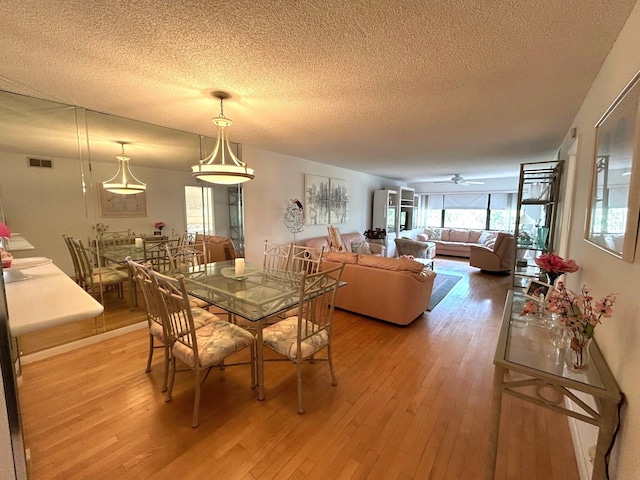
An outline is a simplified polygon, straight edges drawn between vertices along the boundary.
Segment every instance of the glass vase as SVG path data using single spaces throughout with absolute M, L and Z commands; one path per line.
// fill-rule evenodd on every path
M 565 362 L 570 370 L 578 372 L 586 370 L 590 363 L 590 355 L 589 348 L 593 338 L 589 338 L 580 336 L 576 337 L 572 337 L 570 345 L 565 354 Z
M 553 286 L 555 286 L 555 283 L 559 276 L 559 274 L 552 272 L 545 272 L 546 274 L 547 279 L 547 283 Z

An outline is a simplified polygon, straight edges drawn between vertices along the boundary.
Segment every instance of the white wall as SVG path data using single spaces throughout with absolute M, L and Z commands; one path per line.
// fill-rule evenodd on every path
M 99 207 L 90 197 L 86 203 L 82 188 L 80 161 L 76 159 L 53 158 L 53 168 L 36 168 L 27 166 L 27 155 L 2 152 L 0 158 L 0 185 L 2 189 L 2 200 L 7 223 L 13 232 L 19 232 L 34 246 L 36 250 L 15 253 L 15 257 L 40 256 L 51 258 L 66 274 L 73 275 L 73 267 L 68 251 L 62 238 L 63 234 L 77 237 L 84 241 L 93 234 L 94 206 L 99 213 Z M 147 216 L 135 218 L 102 218 L 97 214 L 96 221 L 109 225 L 110 232 L 131 229 L 139 234 L 154 232 L 154 222 L 162 221 L 166 223 L 165 231 L 170 233 L 172 228 L 182 232 L 186 227 L 184 203 L 184 185 L 197 185 L 190 172 L 179 172 L 152 168 L 134 167 L 135 175 L 147 184 Z M 94 163 L 92 167 L 93 178 L 99 182 L 112 177 L 117 167 L 115 163 Z M 85 169 L 86 180 L 91 182 L 91 174 Z
M 637 4 L 592 86 L 574 122 L 578 135 L 578 144 L 575 200 L 572 211 L 569 245 L 569 254 L 581 267 L 579 272 L 569 275 L 567 279 L 570 287 L 578 288 L 583 284 L 588 284 L 594 297 L 598 298 L 611 292 L 618 293 L 618 300 L 614 306 L 614 316 L 603 321 L 596 331 L 596 339 L 625 396 L 625 405 L 622 411 L 622 423 L 612 456 L 611 477 L 620 480 L 637 480 L 640 476 L 640 457 L 638 447 L 640 440 L 640 301 L 638 286 L 640 275 L 640 247 L 634 263 L 625 263 L 587 243 L 584 239 L 586 213 L 589 206 L 589 189 L 595 142 L 594 125 L 623 88 L 640 68 L 640 4 Z M 561 147 L 561 158 L 568 158 L 568 152 L 574 141 L 568 133 Z M 636 168 L 640 166 L 636 158 Z
M 347 180 L 349 190 L 349 215 L 347 224 L 336 224 L 342 233 L 363 232 L 371 226 L 373 191 L 397 183 L 383 178 L 275 153 L 243 145 L 243 158 L 256 172 L 256 178 L 244 185 L 246 256 L 249 262 L 261 262 L 264 249 L 264 241 L 283 243 L 292 242 L 295 236 L 284 226 L 284 215 L 287 207 L 292 199 L 299 199 L 304 205 L 304 174 L 311 174 Z M 296 244 L 303 239 L 327 235 L 327 225 L 304 226 L 303 231 L 295 235 Z

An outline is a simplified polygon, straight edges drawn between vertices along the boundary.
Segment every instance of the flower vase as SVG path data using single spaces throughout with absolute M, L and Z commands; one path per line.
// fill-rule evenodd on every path
M 555 286 L 555 283 L 559 276 L 559 274 L 554 272 L 545 272 L 546 274 L 547 279 L 547 283 L 553 286 Z
M 549 232 L 549 228 L 541 226 L 537 228 L 536 244 L 537 248 L 543 249 L 546 248 L 547 237 L 548 237 Z
M 576 337 L 574 336 L 571 340 L 570 346 L 565 353 L 565 361 L 569 370 L 578 372 L 586 370 L 588 368 L 590 361 L 590 354 L 589 350 L 592 339 L 591 337 L 586 337 L 580 336 Z

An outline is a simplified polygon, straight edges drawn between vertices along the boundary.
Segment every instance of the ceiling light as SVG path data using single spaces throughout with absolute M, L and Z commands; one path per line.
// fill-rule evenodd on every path
M 107 181 L 103 182 L 103 188 L 108 191 L 117 194 L 136 194 L 144 192 L 146 189 L 146 184 L 138 180 L 131 172 L 129 166 L 129 162 L 130 158 L 124 155 L 124 146 L 125 142 L 118 142 L 121 146 L 121 155 L 117 155 L 118 163 L 118 171 L 114 177 Z
M 192 175 L 201 180 L 212 183 L 229 185 L 242 183 L 254 179 L 254 170 L 250 168 L 234 154 L 225 131 L 233 122 L 224 116 L 223 107 L 223 99 L 228 98 L 228 94 L 224 92 L 214 92 L 213 95 L 220 100 L 220 115 L 212 120 L 217 128 L 217 139 L 216 144 L 211 154 L 192 167 Z

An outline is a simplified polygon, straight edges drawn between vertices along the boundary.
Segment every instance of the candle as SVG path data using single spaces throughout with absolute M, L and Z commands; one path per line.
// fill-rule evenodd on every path
M 236 258 L 235 261 L 235 275 L 243 275 L 245 271 L 245 262 L 244 258 Z
M 139 248 L 143 247 L 143 239 L 139 237 L 138 237 L 136 238 L 135 239 L 135 247 Z

